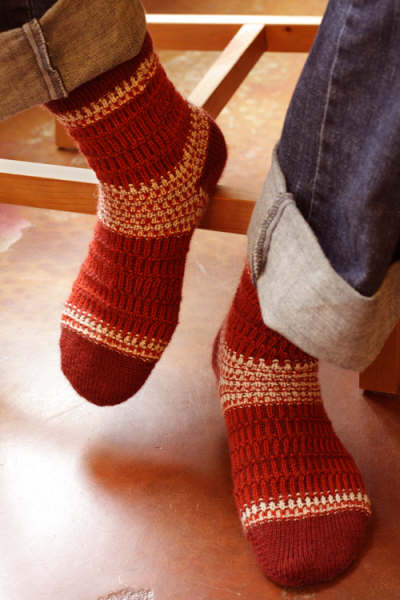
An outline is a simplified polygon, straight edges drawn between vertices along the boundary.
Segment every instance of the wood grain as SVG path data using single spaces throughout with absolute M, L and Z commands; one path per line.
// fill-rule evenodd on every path
M 321 21 L 321 17 L 309 17 L 242 15 L 171 15 L 147 14 L 148 28 L 152 36 L 157 49 L 182 50 L 223 50 L 231 39 L 243 25 L 259 25 L 265 27 L 268 44 L 266 50 L 280 52 L 307 52 L 310 48 Z
M 74 140 L 68 133 L 64 127 L 62 126 L 60 122 L 54 119 L 55 127 L 55 142 L 58 148 L 62 149 L 75 150 L 77 151 L 78 149 Z
M 257 25 L 243 25 L 216 60 L 188 98 L 193 104 L 203 107 L 215 119 L 265 51 L 265 44 L 264 25 Z

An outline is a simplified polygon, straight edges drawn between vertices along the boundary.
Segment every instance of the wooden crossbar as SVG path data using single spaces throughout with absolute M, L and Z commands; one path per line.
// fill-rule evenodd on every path
M 0 201 L 35 207 L 84 213 L 95 214 L 97 201 L 97 179 L 94 173 L 89 169 L 12 160 L 0 159 Z M 200 225 L 203 228 L 235 233 L 245 233 L 248 225 L 256 197 L 255 193 L 249 192 L 244 193 L 229 186 L 218 186 L 216 193 Z
M 243 25 L 258 25 L 263 27 L 267 50 L 278 52 L 308 52 L 311 46 L 321 21 L 321 17 L 299 16 L 261 16 L 231 15 L 167 15 L 151 14 L 147 16 L 148 28 L 158 49 L 183 50 L 222 50 Z
M 266 50 L 266 44 L 263 24 L 246 24 L 240 28 L 190 95 L 189 99 L 192 103 L 205 109 L 215 119 L 259 59 Z

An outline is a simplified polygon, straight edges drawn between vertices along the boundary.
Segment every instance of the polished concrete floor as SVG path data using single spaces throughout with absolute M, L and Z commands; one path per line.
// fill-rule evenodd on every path
M 91 238 L 94 217 L 62 212 L 0 206 L 0 541 L 1 545 L 0 600 L 233 600 L 313 599 L 330 600 L 398 600 L 400 594 L 400 398 L 365 396 L 358 390 L 358 374 L 322 364 L 321 379 L 326 406 L 339 434 L 360 465 L 373 503 L 374 513 L 364 554 L 351 570 L 333 584 L 294 591 L 278 588 L 263 577 L 243 536 L 231 493 L 230 467 L 224 426 L 209 358 L 213 338 L 227 310 L 243 264 L 246 245 L 245 236 L 196 231 L 188 260 L 180 325 L 172 341 L 144 388 L 125 405 L 101 409 L 90 405 L 76 395 L 60 372 L 58 344 L 60 311 Z M 225 180 L 255 190 L 261 188 L 272 146 L 278 137 L 287 104 L 305 56 L 266 55 L 219 118 L 231 148 Z M 47 112 L 35 108 L 0 125 L 0 156 L 82 166 L 82 158 L 76 153 L 58 151 L 53 144 L 53 123 Z M 196 53 L 185 55 L 170 52 L 161 58 L 179 88 L 187 94 L 212 60 L 212 54 Z M 181 10 L 188 10 L 188 2 L 173 2 Z M 210 12 L 214 3 L 204 2 L 204 12 Z M 269 3 L 249 2 L 255 10 Z M 309 2 L 311 8 L 325 3 Z

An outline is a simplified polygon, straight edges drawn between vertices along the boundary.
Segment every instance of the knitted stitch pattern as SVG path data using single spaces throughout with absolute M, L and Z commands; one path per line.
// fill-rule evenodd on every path
M 189 104 L 176 90 L 167 77 L 152 47 L 148 33 L 139 55 L 77 88 L 65 99 L 49 102 L 47 106 L 68 130 L 99 179 L 98 219 L 90 248 L 63 312 L 61 341 L 62 369 L 78 393 L 97 405 L 116 404 L 130 397 L 141 387 L 169 342 L 177 324 L 186 256 L 193 231 L 200 221 L 225 164 L 226 150 L 224 139 L 218 127 L 204 111 Z
M 281 336 L 264 325 L 248 266 L 246 266 L 229 313 L 215 341 L 213 355 L 213 367 L 219 383 L 219 393 L 226 423 L 236 504 L 245 533 L 252 545 L 259 563 L 265 574 L 277 584 L 293 586 L 329 581 L 345 570 L 356 557 L 362 544 L 371 509 L 357 465 L 336 436 L 322 404 L 318 379 L 318 362 Z

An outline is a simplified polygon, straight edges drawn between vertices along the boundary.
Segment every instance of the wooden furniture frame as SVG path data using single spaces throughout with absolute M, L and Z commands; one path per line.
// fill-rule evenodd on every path
M 261 56 L 267 51 L 290 52 L 308 52 L 320 25 L 320 17 L 189 15 L 161 15 L 149 14 L 148 27 L 157 49 L 190 50 L 216 50 L 221 51 L 214 63 L 190 95 L 190 101 L 205 108 L 215 119 Z M 42 208 L 88 213 L 96 213 L 96 176 L 87 169 L 0 159 L 0 201 Z M 245 234 L 257 193 L 220 184 L 201 225 L 205 229 Z M 378 359 L 360 377 L 360 387 L 366 390 L 396 394 L 400 392 L 400 327 L 396 327 Z M 56 143 L 61 148 L 74 148 L 74 143 L 62 127 L 56 124 Z

